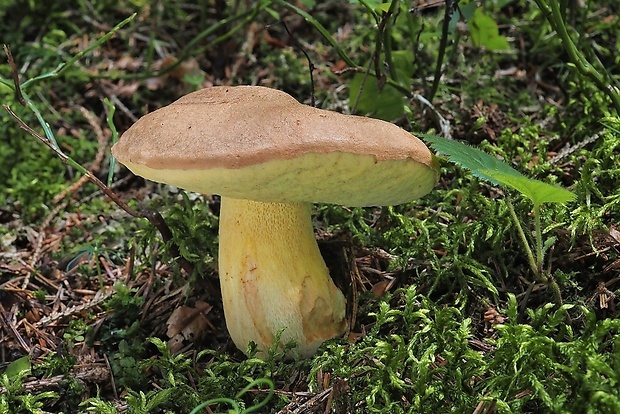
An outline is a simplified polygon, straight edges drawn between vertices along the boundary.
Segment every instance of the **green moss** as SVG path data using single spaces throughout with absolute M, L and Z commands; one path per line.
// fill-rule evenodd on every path
M 544 265 L 560 287 L 565 305 L 549 304 L 554 298 L 544 284 L 535 283 L 506 201 L 509 195 L 528 239 L 533 239 L 530 203 L 476 179 L 459 167 L 444 163 L 438 187 L 423 199 L 395 207 L 349 209 L 331 205 L 315 206 L 314 225 L 351 243 L 360 256 L 381 248 L 394 258 L 383 259 L 378 273 L 364 273 L 367 257 L 357 257 L 360 294 L 357 319 L 350 338 L 337 338 L 326 342 L 312 360 L 284 362 L 276 351 L 266 360 L 242 357 L 227 340 L 218 302 L 214 299 L 212 338 L 174 355 L 143 321 L 144 306 L 156 293 L 200 284 L 199 278 L 217 279 L 217 218 L 204 198 L 157 188 L 158 197 L 147 193 L 141 181 L 128 181 L 115 190 L 137 210 L 145 206 L 162 211 L 182 255 L 197 269 L 190 277 L 179 269 L 158 232 L 145 220 L 128 218 L 88 183 L 45 229 L 61 228 L 68 212 L 80 218 L 79 224 L 62 231 L 62 240 L 46 239 L 31 277 L 32 300 L 18 299 L 32 307 L 45 306 L 53 286 L 40 284 L 39 273 L 58 284 L 99 280 L 108 290 L 114 278 L 93 259 L 103 257 L 120 280 L 101 312 L 85 312 L 68 319 L 52 333 L 61 339 L 57 351 L 33 362 L 33 375 L 40 379 L 73 372 L 82 342 L 99 357 L 108 359 L 120 399 L 130 412 L 189 412 L 204 402 L 218 399 L 208 407 L 214 411 L 249 411 L 271 394 L 263 379 L 272 381 L 278 391 L 261 412 L 275 412 L 301 404 L 327 387 L 335 411 L 357 413 L 433 413 L 493 410 L 500 412 L 620 412 L 618 311 L 600 306 L 600 281 L 611 294 L 619 294 L 613 273 L 619 256 L 613 240 L 620 215 L 620 124 L 607 95 L 564 62 L 565 50 L 534 3 L 496 2 L 481 9 L 509 42 L 511 51 L 499 53 L 472 46 L 467 18 L 476 14 L 477 2 L 461 2 L 449 25 L 447 48 L 433 110 L 391 86 L 392 98 L 384 115 L 413 130 L 439 130 L 439 114 L 449 121 L 454 139 L 466 140 L 512 165 L 526 175 L 569 187 L 577 196 L 572 204 L 545 207 L 540 215 L 549 259 Z M 315 64 L 315 91 L 321 105 L 348 110 L 348 93 L 361 87 L 366 67 L 387 77 L 375 82 L 377 93 L 383 80 L 425 97 L 429 95 L 439 57 L 443 9 L 401 10 L 388 17 L 379 2 L 337 4 L 317 2 L 306 10 L 327 29 L 323 33 L 280 3 L 254 17 L 255 26 L 231 24 L 199 39 L 202 30 L 255 4 L 237 2 L 237 8 L 182 4 L 167 0 L 149 8 L 143 1 L 55 2 L 43 12 L 32 2 L 6 2 L 0 5 L 0 17 L 6 20 L 4 42 L 10 43 L 23 81 L 51 71 L 83 47 L 82 31 L 91 42 L 105 28 L 139 10 L 141 15 L 103 46 L 58 77 L 32 85 L 27 92 L 57 136 L 62 149 L 84 165 L 92 161 L 99 146 L 76 108 L 80 104 L 99 116 L 103 112 L 99 99 L 152 73 L 161 53 L 178 57 L 188 44 L 208 84 L 258 83 L 279 87 L 304 100 L 310 96 L 309 65 L 298 47 L 277 48 L 262 39 L 264 25 L 276 39 L 287 39 L 280 18 L 293 30 L 289 45 L 302 45 Z M 12 266 L 0 266 L 4 283 L 20 286 L 24 275 L 11 267 L 32 254 L 35 244 L 24 224 L 38 230 L 54 206 L 52 199 L 77 179 L 77 174 L 0 112 L 0 235 L 19 234 L 1 251 Z M 62 392 L 26 392 L 21 384 L 29 379 L 0 376 L 0 412 L 78 412 L 117 413 L 110 383 L 100 383 L 97 396 L 89 382 L 89 399 L 79 404 L 87 392 L 69 378 Z M 611 1 L 567 8 L 576 40 L 588 58 L 597 58 L 617 80 L 618 20 Z M 152 92 L 141 82 L 133 96 L 117 96 L 128 109 L 118 109 L 114 120 L 120 132 L 132 122 L 128 114 L 140 115 L 171 101 L 194 86 L 169 78 Z M 0 97 L 38 131 L 37 120 L 9 94 L 10 70 L 3 62 Z M 398 283 L 380 298 L 363 290 L 394 277 Z M 333 73 L 342 58 L 330 44 L 336 44 L 357 66 Z M 67 276 L 62 265 L 80 257 L 92 257 Z M 372 90 L 366 90 L 365 105 L 385 106 Z M 115 66 L 125 58 L 138 65 L 123 72 Z M 1 292 L 3 300 L 15 301 L 11 289 Z M 202 296 L 204 290 L 192 289 L 188 301 Z M 130 259 L 134 266 L 132 275 L 124 274 Z M 226 78 L 236 64 L 236 79 Z M 18 308 L 18 316 L 31 309 Z

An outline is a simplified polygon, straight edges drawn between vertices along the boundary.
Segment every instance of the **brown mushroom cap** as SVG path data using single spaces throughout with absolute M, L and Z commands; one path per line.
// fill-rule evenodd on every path
M 115 157 L 135 173 L 151 180 L 170 184 L 192 191 L 267 202 L 323 202 L 359 206 L 400 204 L 422 196 L 431 190 L 436 181 L 438 172 L 435 159 L 424 143 L 406 131 L 390 123 L 375 119 L 349 115 L 314 108 L 300 103 L 284 92 L 259 86 L 223 86 L 199 90 L 143 117 L 124 133 L 112 150 Z

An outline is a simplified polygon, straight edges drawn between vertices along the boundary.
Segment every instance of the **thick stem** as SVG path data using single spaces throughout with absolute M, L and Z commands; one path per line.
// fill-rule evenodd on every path
M 312 355 L 323 341 L 340 334 L 346 329 L 345 312 L 345 300 L 342 293 L 333 283 L 318 249 L 311 224 L 310 204 L 304 203 L 287 204 L 258 202 L 222 197 L 221 203 L 219 253 L 219 271 L 224 310 L 228 329 L 233 340 L 239 349 L 246 351 L 249 341 L 256 342 L 260 356 L 274 343 L 277 333 L 283 329 L 280 339 L 280 346 L 292 341 L 298 344 L 297 352 L 304 357 Z

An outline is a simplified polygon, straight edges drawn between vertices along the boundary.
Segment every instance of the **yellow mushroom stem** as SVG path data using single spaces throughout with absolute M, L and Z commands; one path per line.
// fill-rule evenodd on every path
M 260 357 L 274 343 L 277 334 L 282 328 L 279 347 L 292 341 L 297 344 L 296 352 L 302 357 L 311 356 L 322 342 L 343 333 L 347 324 L 345 320 L 345 299 L 342 293 L 334 284 L 317 246 L 311 222 L 310 203 L 268 203 L 221 197 L 219 249 L 219 269 L 224 311 L 228 330 L 236 346 L 245 352 L 250 341 L 257 344 Z

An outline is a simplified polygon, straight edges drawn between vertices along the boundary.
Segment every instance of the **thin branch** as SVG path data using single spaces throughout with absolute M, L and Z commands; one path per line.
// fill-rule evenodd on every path
M 4 308 L 0 307 L 0 326 L 3 326 L 8 334 L 11 334 L 17 341 L 25 352 L 28 354 L 32 351 L 30 347 L 21 336 L 16 328 L 7 317 L 4 312 Z
M 51 129 L 36 106 L 22 89 L 37 81 L 60 76 L 66 70 L 85 55 L 108 40 L 124 26 L 130 22 L 136 17 L 135 13 L 118 24 L 111 30 L 87 48 L 79 52 L 68 61 L 60 65 L 52 71 L 28 80 L 22 85 L 20 84 L 18 70 L 9 47 L 5 45 L 4 50 L 7 55 L 13 78 L 16 96 L 21 104 L 29 108 L 34 114 L 46 135 L 42 135 L 28 125 L 18 116 L 12 110 L 8 105 L 2 105 L 24 131 L 36 138 L 52 150 L 61 160 L 66 165 L 70 165 L 85 176 L 126 213 L 135 218 L 146 218 L 160 233 L 163 239 L 168 245 L 168 253 L 177 260 L 179 264 L 188 275 L 193 274 L 194 266 L 182 256 L 177 245 L 173 242 L 172 232 L 159 212 L 144 210 L 139 213 L 135 211 L 115 194 L 113 190 L 101 181 L 91 172 L 63 152 L 58 145 Z M 252 12 L 257 13 L 259 9 L 258 5 Z M 212 293 L 215 290 L 210 286 Z
M 19 73 L 10 48 L 7 44 L 2 45 L 7 56 L 8 61 L 12 74 L 16 97 L 18 101 L 19 101 L 21 105 L 26 106 L 27 104 L 22 94 L 19 77 Z
M 4 104 L 3 106 L 8 113 L 17 121 L 19 126 L 24 130 L 34 137 L 38 139 L 46 145 L 56 153 L 63 163 L 68 164 L 76 168 L 83 170 L 83 172 L 88 173 L 86 169 L 80 165 L 74 162 L 65 154 L 48 138 L 40 134 L 29 126 L 18 116 L 12 110 L 9 105 Z
M 16 121 L 21 128 L 50 148 L 61 160 L 65 164 L 70 165 L 83 174 L 126 213 L 135 218 L 146 218 L 160 233 L 164 241 L 168 242 L 168 253 L 177 260 L 182 269 L 190 276 L 193 272 L 194 268 L 192 264 L 180 255 L 180 250 L 176 244 L 172 242 L 173 238 L 171 230 L 159 212 L 144 209 L 139 213 L 135 211 L 115 194 L 111 188 L 106 185 L 88 170 L 68 156 L 48 139 L 33 129 L 14 113 L 8 105 L 2 105 L 5 109 Z
M 309 72 L 311 88 L 311 104 L 314 108 L 316 106 L 316 102 L 314 88 L 314 77 L 313 72 L 315 68 L 314 64 L 308 54 L 305 50 L 289 30 L 289 28 L 283 20 L 281 22 L 286 32 L 292 40 L 297 48 L 303 53 L 305 57 L 308 62 L 309 68 Z
M 140 214 L 140 218 L 145 218 L 155 227 L 156 227 L 165 242 L 172 242 L 168 244 L 168 254 L 177 261 L 180 266 L 188 275 L 193 275 L 194 267 L 190 262 L 181 255 L 180 250 L 177 244 L 173 242 L 173 234 L 162 215 L 158 211 L 143 209 Z M 215 292 L 214 287 L 207 280 L 208 287 L 211 292 Z

